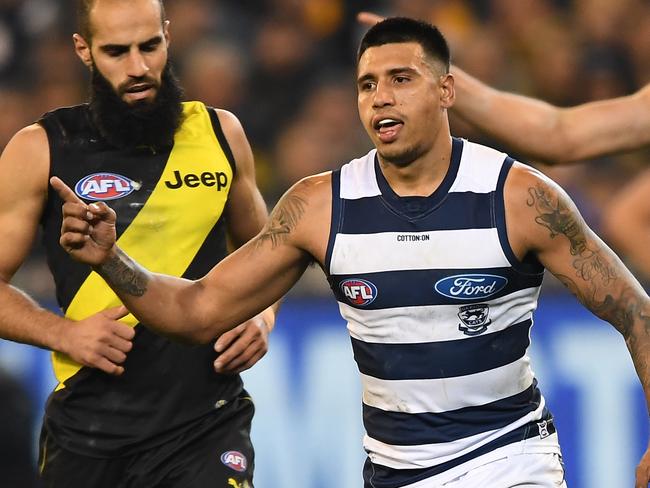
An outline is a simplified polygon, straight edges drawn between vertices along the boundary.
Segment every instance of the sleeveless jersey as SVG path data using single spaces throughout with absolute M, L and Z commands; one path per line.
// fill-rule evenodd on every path
M 535 436 L 548 437 L 556 431 L 529 364 L 529 336 L 543 275 L 543 267 L 534 259 L 519 261 L 510 248 L 506 234 L 503 185 L 513 160 L 498 151 L 460 139 L 453 139 L 450 167 L 439 188 L 429 197 L 398 197 L 390 187 L 380 170 L 375 150 L 332 173 L 333 211 L 326 261 L 328 279 L 350 333 L 354 357 L 360 371 L 363 391 L 364 446 L 369 455 L 364 472 L 367 487 L 429 486 L 426 481 L 503 446 Z M 552 443 L 541 450 L 557 451 Z
M 93 125 L 87 105 L 59 109 L 45 115 L 39 122 L 46 130 L 50 147 L 51 174 L 59 177 L 86 202 L 102 200 L 117 211 L 117 244 L 149 270 L 192 279 L 201 277 L 226 255 L 225 223 L 223 214 L 235 168 L 233 157 L 214 110 L 198 102 L 183 103 L 183 121 L 175 135 L 173 146 L 160 150 L 147 147 L 120 150 L 107 144 Z M 82 454 L 101 457 L 128 454 L 164 442 L 189 423 L 206 415 L 219 405 L 241 394 L 242 384 L 238 375 L 217 375 L 212 366 L 216 354 L 211 345 L 187 345 L 175 343 L 151 332 L 130 315 L 121 321 L 137 327 L 132 349 L 127 355 L 124 375 L 117 377 L 78 364 L 64 354 L 52 353 L 53 366 L 59 385 L 49 398 L 44 421 L 50 433 L 63 447 Z M 80 320 L 121 303 L 116 295 L 90 267 L 72 260 L 59 245 L 62 200 L 50 190 L 42 219 L 43 237 L 49 265 L 54 278 L 58 303 L 69 319 Z

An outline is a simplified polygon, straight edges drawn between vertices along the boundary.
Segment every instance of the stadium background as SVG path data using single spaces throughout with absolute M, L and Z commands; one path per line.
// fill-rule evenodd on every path
M 305 175 L 331 169 L 370 148 L 357 117 L 354 86 L 354 50 L 364 29 L 355 23 L 354 14 L 363 9 L 427 19 L 439 25 L 450 41 L 455 63 L 492 85 L 565 105 L 631 93 L 650 80 L 650 4 L 645 0 L 313 0 L 167 0 L 172 36 L 171 55 L 189 98 L 231 110 L 241 118 L 256 155 L 259 184 L 270 206 L 292 182 Z M 359 486 L 363 457 L 359 382 L 346 331 L 319 269 L 311 269 L 291 294 L 280 315 L 269 353 L 245 378 L 258 406 L 253 435 L 258 449 L 256 487 L 296 486 L 314 488 Z M 648 425 L 642 393 L 620 335 L 579 307 L 552 278 L 548 278 L 534 329 L 533 366 L 558 422 L 571 488 L 605 488 L 633 486 L 634 466 L 648 439 Z M 0 150 L 17 130 L 53 108 L 85 100 L 87 75 L 73 54 L 70 36 L 75 26 L 73 0 L 0 0 Z M 647 149 L 562 168 L 539 167 L 567 189 L 592 227 L 599 231 L 601 213 L 622 186 L 650 162 L 650 153 Z M 0 341 L 0 366 L 26 386 L 36 420 L 53 382 L 46 351 Z M 52 285 L 39 246 L 13 281 L 47 306 L 54 307 Z M 465 125 L 452 115 L 453 133 L 507 150 Z

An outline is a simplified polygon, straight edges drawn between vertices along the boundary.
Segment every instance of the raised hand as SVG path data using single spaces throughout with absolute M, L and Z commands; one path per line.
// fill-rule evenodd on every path
M 274 318 L 269 318 L 264 315 L 271 310 L 266 311 L 230 330 L 221 335 L 215 344 L 215 350 L 220 354 L 214 364 L 215 372 L 229 374 L 239 373 L 250 368 L 265 355 L 268 350 L 268 335 L 273 323 Z
M 50 184 L 64 202 L 62 209 L 63 215 L 60 244 L 74 259 L 93 266 L 102 264 L 108 256 L 116 241 L 116 232 L 115 228 L 116 216 L 115 212 L 103 202 L 94 203 L 89 205 L 85 203 L 61 180 L 57 177 L 51 177 Z
M 117 306 L 103 311 L 77 322 L 72 322 L 65 329 L 60 339 L 61 343 L 58 349 L 72 358 L 76 362 L 85 366 L 96 368 L 113 375 L 121 375 L 124 371 L 123 363 L 126 359 L 126 355 L 131 349 L 135 332 L 133 328 L 117 321 L 129 313 L 125 306 Z
M 368 27 L 371 27 L 380 22 L 386 18 L 376 14 L 370 12 L 362 11 L 357 14 L 357 20 L 359 23 Z

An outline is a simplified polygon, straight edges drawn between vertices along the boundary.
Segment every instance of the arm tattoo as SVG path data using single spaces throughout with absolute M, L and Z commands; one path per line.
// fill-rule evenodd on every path
M 587 240 L 584 230 L 584 226 L 569 208 L 557 195 L 553 194 L 543 186 L 539 184 L 528 189 L 529 196 L 526 202 L 529 207 L 534 207 L 538 214 L 535 218 L 536 223 L 547 228 L 550 232 L 550 237 L 554 238 L 563 234 L 570 242 L 570 252 L 575 258 L 572 264 L 576 270 L 577 276 L 585 280 L 601 279 L 606 285 L 617 278 L 616 271 L 599 249 L 592 249 Z
M 258 248 L 266 242 L 271 242 L 272 248 L 276 248 L 288 239 L 289 234 L 294 230 L 304 214 L 308 204 L 306 198 L 296 190 L 281 199 L 270 215 L 269 223 L 264 233 L 257 238 L 255 246 Z
M 600 318 L 609 322 L 623 335 L 650 403 L 650 364 L 648 356 L 648 348 L 650 344 L 650 319 L 647 294 L 632 278 L 627 278 L 623 267 L 608 250 L 603 248 L 599 242 L 588 238 L 585 225 L 556 192 L 546 186 L 539 184 L 528 189 L 527 205 L 536 210 L 535 222 L 549 230 L 551 239 L 562 235 L 569 241 L 569 252 L 573 258 L 572 265 L 575 271 L 575 276 L 556 274 L 557 278 L 589 309 Z
M 147 285 L 149 280 L 146 272 L 142 269 L 120 250 L 118 250 L 118 254 L 110 258 L 108 261 L 97 268 L 97 272 L 110 284 L 118 290 L 132 296 L 141 297 L 147 290 Z

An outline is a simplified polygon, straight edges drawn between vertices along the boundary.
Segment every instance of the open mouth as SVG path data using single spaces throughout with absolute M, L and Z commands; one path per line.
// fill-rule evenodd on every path
M 401 120 L 395 118 L 385 117 L 381 118 L 377 117 L 373 124 L 373 127 L 378 134 L 379 137 L 382 142 L 391 142 L 396 139 L 397 136 L 404 124 Z

